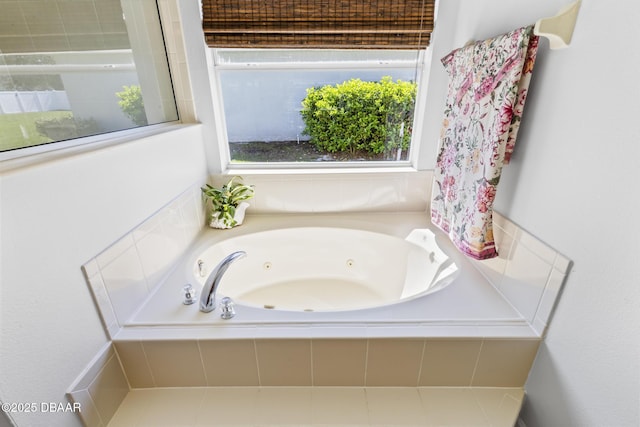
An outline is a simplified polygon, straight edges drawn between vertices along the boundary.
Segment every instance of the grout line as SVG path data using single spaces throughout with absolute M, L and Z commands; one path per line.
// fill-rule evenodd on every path
M 481 342 L 480 348 L 478 352 L 472 375 L 470 380 L 469 387 L 473 387 L 473 382 L 474 384 L 475 377 L 479 363 L 479 362 L 482 352 L 485 340 L 483 339 Z
M 143 264 L 141 255 L 142 251 L 138 247 L 138 243 L 133 237 L 133 232 L 131 232 L 132 240 L 134 241 L 133 248 L 135 252 L 135 256 L 137 263 L 144 278 L 144 283 L 146 291 L 145 300 L 148 298 L 151 293 L 152 289 L 152 285 L 149 284 L 149 280 L 144 263 Z M 136 313 L 139 310 L 137 309 L 133 311 L 132 315 Z M 129 290 L 132 286 L 128 286 Z M 140 305 L 144 305 L 144 302 Z
M 371 420 L 372 418 L 371 413 L 371 409 L 369 395 L 367 388 L 368 387 L 363 387 L 363 393 L 364 391 L 366 409 L 367 415 L 367 419 L 368 423 L 367 426 L 371 426 Z
M 311 387 L 315 386 L 314 374 L 314 370 L 313 345 L 313 339 L 309 339 L 310 345 L 309 347 L 310 351 L 310 371 Z
M 427 340 L 425 337 L 423 340 L 423 345 L 419 368 L 417 377 L 416 386 L 417 387 L 419 387 L 421 378 L 422 369 L 424 362 L 424 358 L 426 350 Z
M 87 394 L 89 398 L 97 416 L 101 424 L 101 426 L 108 426 L 108 422 L 106 425 L 103 419 L 103 416 L 98 409 L 96 402 L 91 394 L 87 388 Z M 112 419 L 116 414 L 122 405 L 121 401 L 118 407 L 111 418 Z M 84 421 L 84 417 L 81 417 L 83 421 Z M 109 422 L 112 420 L 107 420 Z
M 366 339 L 365 359 L 363 386 L 366 387 L 367 385 L 368 368 L 369 352 L 369 347 L 370 339 Z
M 210 384 L 207 374 L 206 370 L 206 366 L 204 362 L 204 358 L 203 353 L 201 349 L 200 343 L 201 339 L 197 339 L 196 342 L 197 347 L 202 368 L 206 386 L 209 386 Z
M 473 397 L 473 399 L 475 403 L 480 410 L 484 417 L 486 422 L 490 425 L 493 425 L 490 415 L 487 411 L 485 407 L 485 405 L 483 405 L 478 397 L 477 393 L 472 389 L 474 388 L 470 388 L 471 393 Z M 504 400 L 504 395 L 503 398 Z
M 117 359 L 117 355 L 112 343 L 111 348 L 113 354 L 106 359 L 104 363 L 93 378 L 89 383 L 86 388 L 87 393 L 92 401 L 100 420 L 104 423 L 103 418 L 105 418 L 96 404 L 96 401 L 93 396 L 91 392 L 91 387 L 96 381 L 104 372 L 106 367 L 115 356 Z M 128 384 L 128 380 L 126 375 L 123 371 L 123 374 L 127 380 L 127 386 Z M 118 405 L 118 409 L 122 403 L 121 401 Z M 104 387 L 99 386 L 100 389 L 104 389 Z M 129 388 L 128 394 L 131 389 Z
M 254 348 L 254 353 L 255 357 L 256 367 L 258 379 L 258 387 L 262 387 L 262 384 L 260 372 L 260 366 L 258 357 L 258 353 L 256 339 L 252 339 L 253 344 Z
M 141 348 L 144 356 L 145 362 L 152 380 L 153 388 L 157 387 L 157 384 L 153 370 L 148 360 L 148 358 L 146 350 L 142 341 L 137 341 Z
M 126 371 L 123 364 L 116 346 L 113 342 L 111 342 L 111 346 L 113 350 L 121 371 L 126 381 L 130 392 L 132 388 Z
M 555 269 L 553 265 L 551 265 L 545 281 L 545 284 L 543 288 L 539 298 L 537 302 L 535 310 L 533 311 L 533 315 L 530 322 L 532 326 L 535 322 L 535 320 L 538 316 L 538 313 L 542 305 L 544 297 L 547 292 L 550 285 L 551 280 L 552 280 Z M 555 265 L 555 260 L 559 254 L 556 253 L 554 260 Z M 557 302 L 557 297 L 553 299 Z M 544 322 L 548 325 L 548 320 Z
M 101 268 L 98 265 L 98 273 L 92 277 L 99 276 L 102 286 L 103 291 L 104 289 L 104 295 L 106 295 L 107 302 L 112 313 L 119 331 L 122 327 L 122 321 L 118 318 L 118 314 L 116 313 L 115 306 L 109 291 L 107 288 L 107 282 L 106 282 Z M 93 286 L 89 282 L 90 291 L 94 294 Z M 103 314 L 101 309 L 99 314 L 102 319 Z M 107 328 L 106 330 L 111 338 L 110 332 Z M 98 304 L 99 309 L 100 305 Z

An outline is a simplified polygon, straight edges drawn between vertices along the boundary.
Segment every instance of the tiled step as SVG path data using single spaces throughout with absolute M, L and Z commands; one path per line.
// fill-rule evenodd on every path
M 523 388 L 479 388 L 415 387 L 189 387 L 185 388 L 167 388 L 133 389 L 129 392 L 107 427 L 154 426 L 280 426 L 284 425 L 309 426 L 475 426 L 513 427 L 516 421 L 524 395 Z

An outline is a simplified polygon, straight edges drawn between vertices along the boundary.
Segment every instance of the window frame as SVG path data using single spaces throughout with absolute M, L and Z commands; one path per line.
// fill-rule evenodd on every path
M 142 7 L 135 4 L 135 13 L 129 15 L 129 20 L 135 23 L 135 17 L 149 27 L 137 28 L 140 34 L 127 32 L 131 46 L 127 49 L 117 48 L 110 48 L 91 50 L 51 50 L 16 52 L 7 52 L 6 55 L 24 55 L 39 54 L 55 56 L 60 55 L 76 55 L 79 59 L 84 55 L 102 55 L 129 53 L 132 58 L 136 56 L 136 49 L 132 46 L 134 42 L 138 43 L 137 51 L 148 54 L 152 42 L 159 43 L 163 48 L 154 50 L 160 57 L 165 58 L 166 68 L 152 58 L 136 66 L 134 58 L 130 63 L 95 63 L 82 60 L 77 63 L 44 65 L 3 65 L 0 74 L 37 75 L 57 74 L 63 72 L 100 71 L 104 70 L 120 72 L 133 70 L 139 75 L 145 73 L 155 79 L 164 79 L 164 84 L 159 86 L 164 91 L 171 94 L 171 98 L 163 98 L 161 93 L 160 99 L 169 99 L 166 105 L 171 105 L 175 111 L 175 117 L 171 116 L 152 124 L 140 125 L 110 130 L 95 134 L 8 149 L 0 152 L 0 172 L 47 161 L 124 143 L 132 140 L 160 134 L 184 123 L 174 80 L 172 59 L 169 54 L 169 46 L 166 42 L 169 29 L 164 22 L 164 17 L 159 5 L 159 0 L 150 0 Z M 145 8 L 150 8 L 157 12 L 157 20 L 150 20 Z M 154 86 L 155 81 L 149 85 Z
M 217 64 L 215 59 L 216 55 L 215 48 L 207 48 L 208 73 L 210 77 L 216 127 L 216 134 L 221 163 L 221 170 L 228 174 L 258 172 L 263 171 L 276 172 L 280 171 L 284 173 L 326 170 L 338 170 L 343 172 L 352 169 L 358 170 L 369 169 L 373 171 L 406 170 L 416 170 L 417 166 L 419 146 L 422 139 L 422 118 L 424 114 L 425 102 L 432 52 L 432 48 L 428 47 L 418 51 L 417 60 L 411 68 L 416 70 L 417 91 L 413 117 L 412 137 L 407 160 L 369 161 L 295 162 L 257 162 L 235 163 L 231 160 L 230 149 L 225 116 L 220 75 L 221 71 L 235 70 L 242 71 L 293 69 L 370 69 L 398 68 L 399 61 L 379 62 L 349 61 L 297 62 L 288 64 L 281 62 L 275 62 L 224 64 Z
M 122 144 L 143 138 L 165 133 L 183 124 L 179 119 L 161 123 L 88 136 L 38 145 L 0 152 L 0 173 L 7 172 L 19 168 L 38 164 L 58 159 Z

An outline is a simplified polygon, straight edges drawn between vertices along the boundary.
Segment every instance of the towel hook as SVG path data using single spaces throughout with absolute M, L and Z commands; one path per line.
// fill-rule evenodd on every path
M 555 49 L 566 48 L 570 44 L 575 26 L 579 9 L 581 4 L 581 0 L 577 0 L 560 10 L 558 14 L 552 17 L 539 19 L 534 26 L 534 34 L 548 38 L 550 49 Z

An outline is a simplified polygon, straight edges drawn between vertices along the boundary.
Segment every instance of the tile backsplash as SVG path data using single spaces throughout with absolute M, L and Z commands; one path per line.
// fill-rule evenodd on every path
M 199 185 L 194 185 L 140 225 L 82 266 L 107 331 L 112 338 L 170 271 L 201 230 L 204 223 L 204 211 Z M 300 173 L 292 176 L 265 172 L 248 174 L 244 178 L 245 183 L 255 185 L 257 195 L 251 201 L 251 214 L 342 212 L 384 212 L 405 211 L 428 212 L 432 171 L 405 172 L 396 170 L 374 173 L 364 171 L 348 174 L 338 171 Z M 482 261 L 472 261 L 474 265 L 527 321 L 539 336 L 544 335 L 558 296 L 571 267 L 571 261 L 498 213 L 494 213 L 494 232 L 500 256 L 496 258 Z M 213 179 L 215 186 L 229 178 L 217 176 Z
M 161 209 L 141 224 L 82 266 L 106 330 L 112 338 L 174 266 L 177 261 L 202 229 L 205 213 L 199 184 L 189 189 Z M 245 183 L 255 185 L 257 194 L 251 201 L 251 214 L 322 212 L 426 211 L 428 205 L 431 171 L 410 172 L 395 170 L 374 173 L 362 171 L 347 174 L 335 170 L 327 173 L 312 171 L 308 173 L 289 175 L 262 173 L 244 176 Z M 218 176 L 213 179 L 215 185 L 228 181 L 229 177 Z
M 329 169 L 324 172 L 310 170 L 292 175 L 263 172 L 258 173 L 244 174 L 244 182 L 255 186 L 255 198 L 251 200 L 251 211 L 255 213 L 276 213 L 361 212 L 426 211 L 429 205 L 432 175 L 432 171 L 410 171 L 394 169 L 372 172 L 362 169 L 346 173 L 336 169 Z M 222 183 L 227 177 L 215 183 Z
M 538 335 L 543 336 L 550 321 L 552 311 L 559 296 L 563 284 L 570 271 L 572 264 L 570 260 L 513 223 L 501 215 L 494 212 L 494 233 L 499 253 L 497 258 L 473 262 L 480 271 L 524 317 Z
M 200 231 L 204 222 L 204 216 L 199 186 L 194 186 L 180 195 L 151 217 L 82 266 L 83 271 L 91 289 L 105 328 L 112 337 L 143 302 L 175 265 L 177 260 L 192 242 Z

